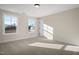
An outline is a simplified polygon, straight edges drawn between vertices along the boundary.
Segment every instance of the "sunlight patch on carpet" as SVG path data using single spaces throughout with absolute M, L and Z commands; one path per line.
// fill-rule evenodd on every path
M 60 49 L 65 45 L 59 44 L 52 44 L 46 43 L 36 42 L 34 43 L 28 44 L 29 46 L 40 47 L 45 48 L 56 49 Z
M 64 50 L 69 51 L 79 52 L 79 46 L 66 46 Z

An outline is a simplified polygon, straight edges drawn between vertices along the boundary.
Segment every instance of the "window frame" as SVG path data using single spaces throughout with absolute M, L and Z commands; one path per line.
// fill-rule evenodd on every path
M 2 27 L 3 33 L 3 35 L 7 35 L 16 34 L 18 33 L 18 16 L 17 16 L 10 14 L 3 14 L 2 17 L 2 21 L 3 27 L 2 25 L 3 29 Z M 16 21 L 16 26 L 17 24 L 16 28 L 16 32 L 12 33 L 5 33 L 5 29 L 4 18 L 6 16 L 12 16 L 17 18 Z
M 29 28 L 28 29 L 28 32 L 35 32 L 36 28 L 36 19 L 32 17 L 29 17 L 27 23 L 27 27 L 28 27 L 30 26 L 28 25 L 29 23 L 29 19 L 33 19 L 35 21 L 35 25 L 34 28 L 35 26 L 34 30 L 30 30 L 32 29 L 29 30 Z

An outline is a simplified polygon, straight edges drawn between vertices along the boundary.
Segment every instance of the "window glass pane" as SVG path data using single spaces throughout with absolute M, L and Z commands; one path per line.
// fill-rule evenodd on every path
M 35 29 L 35 24 L 36 22 L 34 18 L 29 18 L 28 21 L 28 30 L 30 31 L 34 31 Z
M 5 15 L 4 18 L 4 28 L 5 26 L 4 30 L 5 28 L 5 33 L 16 33 L 16 28 L 17 24 L 16 21 L 17 23 L 17 18 L 12 16 L 9 16 Z
M 10 25 L 10 20 L 11 18 L 7 16 L 4 17 L 4 22 L 6 26 L 9 25 Z

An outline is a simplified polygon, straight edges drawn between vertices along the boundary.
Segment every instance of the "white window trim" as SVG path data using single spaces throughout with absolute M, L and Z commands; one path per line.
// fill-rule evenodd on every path
M 11 15 L 3 14 L 2 17 L 2 25 L 3 23 L 2 28 L 3 32 L 2 30 L 3 34 L 4 35 L 10 35 L 17 34 L 19 29 L 18 29 L 18 16 Z M 10 16 L 12 16 L 17 17 L 17 21 L 16 19 L 17 22 L 16 31 L 15 33 L 5 33 L 5 29 L 4 18 L 5 15 Z
M 35 29 L 30 31 L 29 32 L 29 28 L 28 31 L 29 33 L 37 31 L 36 30 L 37 21 L 36 18 L 32 17 L 29 17 L 28 20 L 29 22 L 29 19 L 34 19 L 35 21 Z M 28 24 L 27 22 L 27 26 L 30 26 Z

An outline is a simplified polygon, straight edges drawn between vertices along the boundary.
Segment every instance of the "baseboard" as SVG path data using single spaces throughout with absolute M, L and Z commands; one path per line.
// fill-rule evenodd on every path
M 28 39 L 33 38 L 38 36 L 36 34 L 35 36 L 25 37 L 18 38 L 5 41 L 0 41 L 0 43 L 5 43 L 15 41 L 19 40 Z
M 79 46 L 79 44 L 71 42 L 63 41 L 55 40 L 57 41 L 70 44 L 73 45 Z

